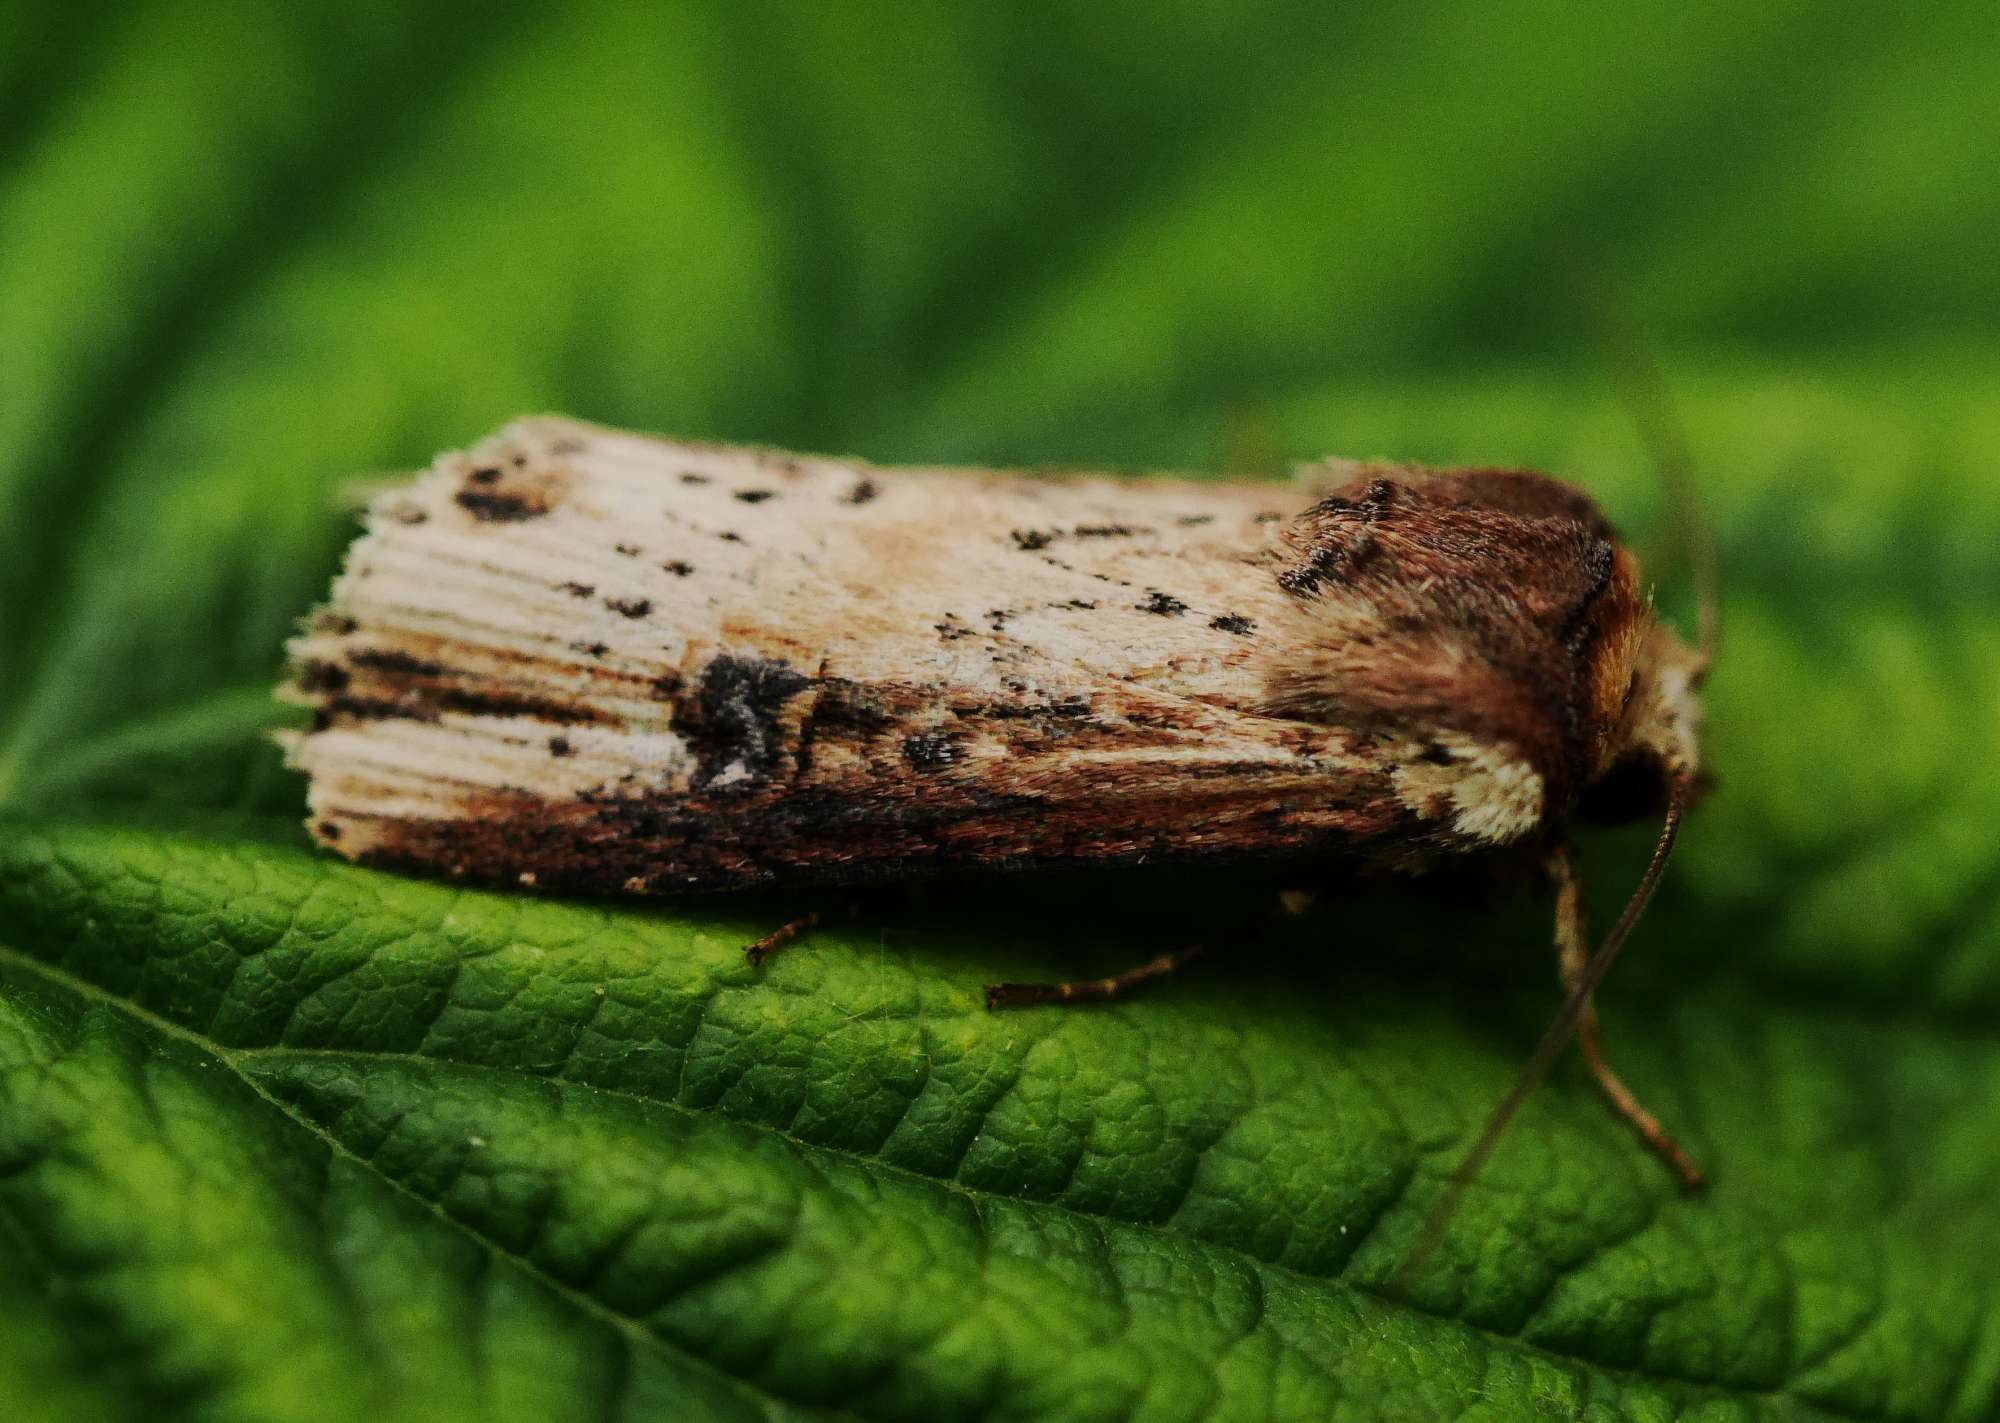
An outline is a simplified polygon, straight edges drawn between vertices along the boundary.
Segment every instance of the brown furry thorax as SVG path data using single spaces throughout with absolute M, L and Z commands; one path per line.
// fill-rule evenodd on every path
M 1279 576 L 1306 615 L 1297 633 L 1304 649 L 1274 680 L 1274 706 L 1304 719 L 1377 724 L 1408 735 L 1440 727 L 1513 748 L 1539 771 L 1548 790 L 1544 813 L 1553 822 L 1582 807 L 1594 818 L 1654 816 L 1665 806 L 1670 778 L 1697 770 L 1699 657 L 1655 616 L 1635 558 L 1588 495 L 1558 480 L 1529 470 L 1432 470 L 1403 466 L 1346 466 L 1351 475 L 1285 531 L 1293 562 Z

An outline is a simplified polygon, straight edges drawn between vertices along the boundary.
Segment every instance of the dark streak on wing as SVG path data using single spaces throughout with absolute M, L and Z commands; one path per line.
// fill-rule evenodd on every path
M 401 719 L 435 722 L 446 712 L 483 717 L 527 717 L 558 725 L 609 724 L 610 718 L 590 704 L 557 699 L 529 690 L 558 678 L 566 669 L 549 659 L 490 648 L 473 653 L 440 639 L 402 631 L 392 634 L 370 632 L 349 619 L 336 659 L 315 659 L 300 665 L 292 687 L 316 707 L 315 730 L 376 720 Z M 631 685 L 635 695 L 645 695 L 646 679 L 593 666 L 592 677 Z
M 1332 788 L 1341 804 L 1320 803 L 1314 828 L 1297 823 L 1298 808 L 1247 793 L 1247 783 L 1218 777 L 1111 804 L 1060 803 L 1032 793 L 986 790 L 913 762 L 909 774 L 922 785 L 872 786 L 866 797 L 818 786 L 650 796 L 612 789 L 554 801 L 519 790 L 469 795 L 457 816 L 447 820 L 381 819 L 364 862 L 489 883 L 515 883 L 526 870 L 540 889 L 589 894 L 726 890 L 770 883 L 835 884 L 953 873 L 988 873 L 1040 868 L 1262 861 L 1317 863 L 1341 859 L 1384 860 L 1378 852 L 1401 838 L 1413 845 L 1425 829 L 1393 800 L 1351 784 Z
M 414 677 L 439 678 L 448 674 L 441 663 L 417 657 L 403 650 L 362 647 L 352 652 L 348 661 L 356 667 Z
M 1099 769 L 1089 753 L 1169 752 L 1197 737 L 1194 709 L 1099 709 L 1083 698 L 942 704 L 935 688 L 812 676 L 774 658 L 718 654 L 669 696 L 670 718 L 696 761 L 681 790 L 647 789 L 626 779 L 559 799 L 524 789 L 468 790 L 445 819 L 350 817 L 369 826 L 365 862 L 489 882 L 516 882 L 527 872 L 539 888 L 587 893 L 725 889 L 773 881 L 835 883 L 904 875 L 1067 865 L 1205 861 L 1243 857 L 1392 859 L 1394 846 L 1413 847 L 1434 830 L 1400 803 L 1385 776 L 1332 778 L 1290 761 L 1197 762 L 1137 775 L 1114 761 Z M 989 748 L 982 767 L 967 764 L 968 747 Z M 572 747 L 553 737 L 547 752 L 562 759 Z

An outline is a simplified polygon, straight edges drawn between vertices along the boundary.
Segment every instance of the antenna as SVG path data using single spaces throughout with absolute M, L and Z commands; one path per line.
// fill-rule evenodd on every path
M 1444 1192 L 1428 1214 L 1413 1248 L 1390 1278 L 1389 1293 L 1405 1297 L 1418 1271 L 1436 1249 L 1468 1189 L 1493 1152 L 1526 1098 L 1541 1084 L 1572 1037 L 1591 998 L 1608 973 L 1662 879 L 1691 796 L 1692 777 L 1684 771 L 1673 775 L 1670 803 L 1648 867 L 1610 931 L 1591 958 L 1575 988 L 1545 1032 L 1506 1096 L 1491 1112 L 1478 1138 L 1457 1166 Z
M 1691 450 L 1667 382 L 1649 344 L 1603 282 L 1578 263 L 1576 267 L 1584 307 L 1591 316 L 1620 397 L 1654 463 L 1673 509 L 1681 552 L 1689 563 L 1697 604 L 1697 646 L 1701 661 L 1697 682 L 1713 664 L 1721 638 L 1720 563 L 1714 531 L 1701 512 Z

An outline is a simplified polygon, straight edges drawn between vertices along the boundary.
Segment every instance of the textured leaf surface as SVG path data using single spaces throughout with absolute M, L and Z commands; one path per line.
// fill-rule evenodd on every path
M 2000 810 L 2000 362 L 1985 146 L 2000 89 L 1979 6 L 1894 29 L 1860 6 L 1454 4 L 1322 17 L 1313 6 L 1098 5 L 1031 25 L 994 12 L 573 5 L 537 18 L 453 5 L 149 4 L 0 10 L 0 1414 L 39 1419 L 1985 1419 L 2000 1409 L 2000 902 L 1990 828 Z M 1326 452 L 1536 464 L 1588 484 L 1658 562 L 1671 522 L 1571 293 L 1583 271 L 1626 295 L 1662 344 L 1723 538 L 1731 616 L 1710 741 L 1719 782 L 1605 1007 L 1620 1065 L 1716 1172 L 1708 1199 L 1681 1200 L 1569 1068 L 1536 1098 L 1406 1299 L 1386 1288 L 1452 1165 L 1555 1003 L 1543 905 L 1340 885 L 1313 919 L 1267 927 L 1260 891 L 1224 881 L 1016 883 L 886 905 L 751 974 L 737 949 L 799 905 L 765 898 L 630 907 L 465 892 L 333 864 L 303 845 L 300 789 L 266 742 L 280 644 L 352 536 L 352 481 L 417 463 L 524 410 L 897 458 L 1252 466 Z M 1118 968 L 1198 929 L 1226 949 L 1160 990 L 1103 1011 L 985 1013 L 983 982 Z M 1589 841 L 1595 896 L 1609 913 L 1644 856 L 1644 831 Z

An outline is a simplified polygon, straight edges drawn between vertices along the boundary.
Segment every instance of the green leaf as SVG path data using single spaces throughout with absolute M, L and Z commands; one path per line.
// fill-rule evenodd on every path
M 1995 189 L 1983 173 L 2000 77 L 1979 6 L 1892 22 L 1862 6 L 1440 4 L 1323 16 L 1315 6 L 1104 3 L 1063 14 L 583 3 L 539 14 L 457 4 L 147 3 L 15 7 L 0 24 L 0 1406 L 31 1419 L 1579 1419 L 1978 1420 L 2000 1412 L 2000 918 L 1990 827 L 2000 809 L 2000 496 Z M 1715 785 L 1603 1006 L 1612 1056 L 1715 1174 L 1706 1198 L 1682 1199 L 1570 1063 L 1535 1097 L 1406 1293 L 1391 1288 L 1452 1168 L 1556 1004 L 1544 901 L 1339 882 L 1305 921 L 1267 923 L 1268 887 L 1235 876 L 1024 881 L 884 903 L 751 972 L 739 948 L 802 906 L 779 897 L 608 905 L 469 891 L 350 868 L 306 846 L 300 787 L 269 742 L 283 637 L 323 590 L 354 527 L 352 488 L 537 408 L 673 431 L 907 458 L 1277 467 L 1322 452 L 1539 465 L 1589 486 L 1662 570 L 1674 525 L 1575 293 L 1603 288 L 1645 321 L 1692 442 L 1727 570 L 1728 641 L 1708 698 Z M 986 1012 L 983 983 L 1117 970 L 1198 933 L 1218 952 L 1157 989 L 1105 1009 Z M 1612 913 L 1645 859 L 1645 827 L 1586 841 L 1593 902 Z

